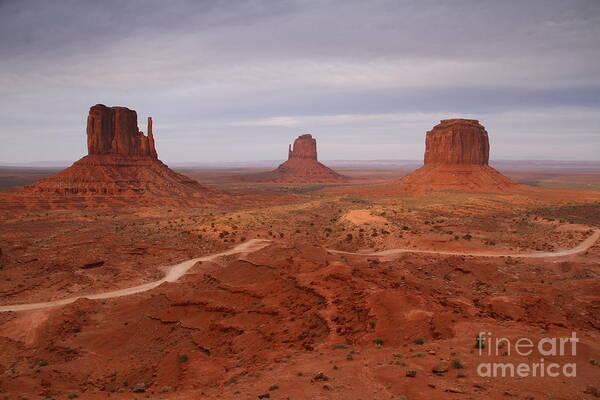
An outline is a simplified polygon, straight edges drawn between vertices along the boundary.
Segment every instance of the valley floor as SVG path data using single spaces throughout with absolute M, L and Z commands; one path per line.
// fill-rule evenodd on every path
M 112 208 L 59 210 L 0 210 L 0 328 L 0 397 L 14 398 L 151 399 L 482 399 L 593 399 L 599 392 L 600 354 L 600 192 L 537 190 L 514 193 L 438 193 L 415 196 L 393 194 L 386 185 L 311 186 L 269 185 L 254 187 L 225 183 L 244 202 L 205 207 Z M 511 377 L 481 376 L 481 364 L 540 364 L 543 357 L 545 366 L 576 364 L 576 375 Z M 513 345 L 520 339 L 567 338 L 576 332 L 576 354 L 546 355 L 535 348 L 530 355 L 520 356 Z M 485 338 L 506 338 L 505 344 L 497 348 Z M 16 306 L 53 301 L 48 308 Z

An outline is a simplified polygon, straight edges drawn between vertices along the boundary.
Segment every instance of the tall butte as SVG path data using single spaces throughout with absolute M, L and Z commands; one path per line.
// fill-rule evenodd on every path
M 108 107 L 98 104 L 90 108 L 87 121 L 87 133 L 88 155 L 97 154 L 113 154 L 123 156 L 133 156 L 157 158 L 157 154 L 152 129 L 152 118 L 148 116 L 148 136 L 144 136 L 137 126 L 137 112 L 124 107 Z
M 128 205 L 147 205 L 177 203 L 194 203 L 226 195 L 215 189 L 206 187 L 191 179 L 170 169 L 158 159 L 152 128 L 152 118 L 148 117 L 148 135 L 144 135 L 138 128 L 136 111 L 123 107 L 109 107 L 99 104 L 90 108 L 87 120 L 87 140 L 88 154 L 63 171 L 18 190 L 13 194 L 26 206 L 109 206 L 113 204 Z
M 489 154 L 490 148 L 487 130 L 476 120 L 462 119 L 449 119 L 442 121 L 426 134 L 424 166 L 399 180 L 398 183 L 409 189 L 419 191 L 445 190 L 468 191 L 503 191 L 519 185 L 493 168 L 489 166 Z
M 304 134 L 295 139 L 293 146 L 289 144 L 288 153 L 288 160 L 278 166 L 278 168 L 269 172 L 244 176 L 242 179 L 248 181 L 278 183 L 294 183 L 301 184 L 324 183 L 343 183 L 348 181 L 348 178 L 336 172 L 319 162 L 317 158 L 317 148 L 316 139 L 310 134 Z

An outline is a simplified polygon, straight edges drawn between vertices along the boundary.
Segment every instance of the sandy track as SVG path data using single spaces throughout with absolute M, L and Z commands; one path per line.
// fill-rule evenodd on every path
M 118 290 L 88 295 L 83 295 L 47 302 L 14 305 L 0 306 L 0 312 L 17 311 L 29 311 L 69 304 L 81 298 L 94 299 L 104 299 L 124 296 L 144 292 L 152 289 L 160 285 L 165 282 L 175 282 L 198 262 L 211 261 L 220 257 L 243 253 L 250 253 L 261 249 L 267 245 L 270 241 L 257 239 L 252 239 L 223 252 L 197 258 L 185 261 L 167 268 L 167 273 L 162 279 L 144 284 Z
M 188 260 L 172 266 L 168 267 L 166 275 L 161 279 L 153 282 L 118 290 L 88 295 L 77 296 L 64 299 L 46 302 L 14 305 L 0 306 L 0 312 L 37 310 L 52 307 L 69 304 L 81 298 L 96 299 L 104 299 L 125 296 L 150 290 L 166 282 L 175 282 L 199 261 L 210 261 L 224 256 L 245 253 L 250 253 L 264 248 L 271 241 L 258 239 L 253 239 L 223 252 Z M 577 246 L 571 249 L 549 252 L 517 253 L 477 253 L 408 249 L 392 249 L 371 253 L 356 253 L 330 249 L 326 249 L 329 253 L 365 256 L 391 256 L 406 253 L 414 253 L 492 257 L 550 258 L 567 256 L 581 253 L 586 251 L 596 243 L 600 237 L 600 230 L 595 230 L 593 234 L 588 237 Z
M 343 254 L 365 256 L 391 256 L 406 253 L 419 253 L 428 254 L 451 255 L 490 257 L 505 257 L 528 258 L 547 258 L 568 256 L 581 253 L 586 251 L 595 244 L 600 237 L 600 230 L 595 230 L 594 233 L 584 240 L 577 246 L 573 248 L 554 252 L 511 253 L 470 252 L 456 252 L 446 251 L 424 250 L 402 248 L 390 249 L 378 252 L 370 253 L 361 253 L 341 251 L 339 250 L 327 249 L 328 253 Z

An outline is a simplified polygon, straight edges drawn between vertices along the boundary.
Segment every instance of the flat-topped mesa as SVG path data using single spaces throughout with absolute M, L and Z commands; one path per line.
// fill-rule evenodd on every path
M 485 129 L 477 120 L 457 119 L 442 120 L 442 121 L 426 134 L 426 147 L 423 166 L 402 178 L 398 182 L 403 190 L 418 193 L 423 193 L 431 191 L 455 191 L 496 192 L 517 189 L 519 185 L 488 165 L 490 149 L 489 145 L 488 134 Z
M 489 145 L 488 134 L 484 127 L 477 120 L 461 119 L 450 119 L 443 120 L 430 131 L 426 135 L 424 164 L 465 164 L 488 165 L 489 157 Z
M 97 154 L 116 154 L 122 156 L 144 156 L 157 158 L 157 154 L 152 131 L 152 119 L 148 117 L 148 136 L 145 136 L 139 129 L 137 123 L 137 112 L 124 107 L 110 107 L 100 104 L 91 107 L 88 115 L 87 128 L 88 154 L 92 155 Z
M 294 142 L 293 147 L 290 145 L 288 152 L 288 160 L 293 159 L 310 159 L 317 160 L 317 152 L 316 139 L 313 138 L 311 134 L 305 134 L 298 137 Z

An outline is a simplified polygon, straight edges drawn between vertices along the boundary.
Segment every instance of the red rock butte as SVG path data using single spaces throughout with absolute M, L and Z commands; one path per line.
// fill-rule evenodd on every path
M 443 120 L 430 131 L 426 135 L 424 166 L 399 180 L 400 184 L 414 190 L 421 191 L 442 190 L 473 191 L 503 191 L 519 185 L 488 165 L 490 148 L 488 134 L 484 127 L 477 120 L 461 119 Z
M 123 107 L 109 107 L 99 104 L 90 108 L 87 120 L 87 139 L 88 155 L 75 162 L 72 166 L 62 171 L 16 191 L 8 202 L 11 206 L 40 207 L 63 207 L 127 205 L 145 205 L 191 203 L 226 196 L 224 192 L 201 185 L 197 182 L 170 169 L 158 159 L 152 128 L 152 118 L 148 118 L 148 134 L 144 135 L 138 128 L 136 111 Z
M 343 183 L 348 181 L 348 178 L 336 172 L 319 162 L 317 158 L 317 150 L 316 139 L 310 134 L 305 134 L 298 137 L 288 149 L 288 160 L 280 165 L 274 170 L 269 172 L 243 176 L 241 180 L 253 182 L 304 184 L 325 183 Z
M 152 118 L 148 116 L 148 136 L 144 136 L 137 126 L 137 112 L 124 107 L 108 107 L 99 104 L 91 107 L 89 113 L 87 121 L 87 132 L 88 154 L 115 154 L 123 156 L 144 156 L 157 158 L 157 154 L 152 131 Z

